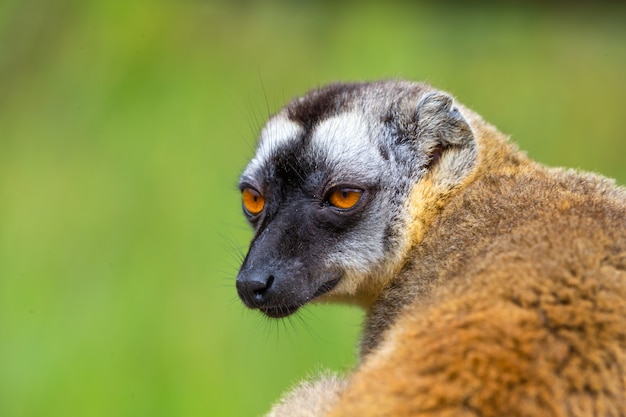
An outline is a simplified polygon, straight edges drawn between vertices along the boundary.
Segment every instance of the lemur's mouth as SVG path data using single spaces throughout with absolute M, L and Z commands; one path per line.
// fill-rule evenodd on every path
M 312 298 L 313 299 L 322 295 L 330 291 L 339 283 L 340 279 L 341 278 L 337 278 L 329 281 L 321 285 L 313 295 Z
M 329 281 L 321 285 L 315 292 L 310 299 L 299 305 L 288 305 L 266 306 L 260 306 L 259 310 L 267 316 L 271 318 L 283 318 L 289 316 L 293 314 L 301 307 L 308 302 L 330 291 L 339 283 L 340 279 L 338 278 Z

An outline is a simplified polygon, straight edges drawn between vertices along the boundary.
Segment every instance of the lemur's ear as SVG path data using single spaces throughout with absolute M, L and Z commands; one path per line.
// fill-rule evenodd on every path
M 433 141 L 435 146 L 439 145 L 445 147 L 457 145 L 467 145 L 475 139 L 469 125 L 459 111 L 454 105 L 452 97 L 447 94 L 439 92 L 425 94 L 420 100 L 417 106 L 417 114 L 418 134 L 420 138 L 426 141 Z

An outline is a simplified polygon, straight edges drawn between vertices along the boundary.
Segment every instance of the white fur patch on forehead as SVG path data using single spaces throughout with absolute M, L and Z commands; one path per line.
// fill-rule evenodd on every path
M 268 121 L 261 132 L 257 153 L 257 157 L 265 159 L 281 146 L 299 136 L 302 132 L 302 127 L 296 123 L 282 116 L 276 116 Z
M 261 132 L 255 157 L 250 162 L 245 172 L 251 171 L 261 166 L 266 163 L 276 151 L 279 148 L 298 137 L 303 131 L 301 126 L 281 115 L 277 115 L 268 121 Z
M 357 175 L 366 179 L 376 178 L 380 172 L 379 156 L 377 148 L 373 143 L 373 129 L 378 128 L 370 123 L 363 114 L 356 112 L 348 112 L 322 121 L 314 131 L 311 143 L 312 149 L 319 155 L 323 155 L 326 160 L 339 169 L 339 171 L 348 174 Z

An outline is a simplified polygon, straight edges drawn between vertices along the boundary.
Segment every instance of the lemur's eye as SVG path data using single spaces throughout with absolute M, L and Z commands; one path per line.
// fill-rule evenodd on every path
M 244 209 L 250 216 L 255 216 L 262 212 L 264 208 L 265 202 L 265 198 L 255 190 L 251 188 L 244 188 L 242 192 L 242 200 Z
M 334 190 L 330 193 L 327 200 L 329 204 L 336 208 L 346 210 L 351 208 L 355 206 L 360 200 L 363 193 L 362 190 L 346 188 L 342 188 Z

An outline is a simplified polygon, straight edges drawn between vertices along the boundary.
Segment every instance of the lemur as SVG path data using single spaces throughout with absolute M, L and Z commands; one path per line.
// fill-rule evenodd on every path
M 389 80 L 378 82 L 328 85 L 291 102 L 269 120 L 262 130 L 255 155 L 240 177 L 244 213 L 255 233 L 235 284 L 243 304 L 273 318 L 287 317 L 309 302 L 342 302 L 358 305 L 366 311 L 357 367 L 344 378 L 330 373 L 298 385 L 275 405 L 268 416 L 626 416 L 626 190 L 598 175 L 544 166 L 529 159 L 508 138 L 448 94 L 423 83 Z

